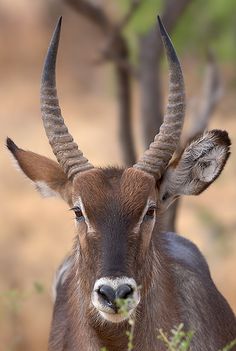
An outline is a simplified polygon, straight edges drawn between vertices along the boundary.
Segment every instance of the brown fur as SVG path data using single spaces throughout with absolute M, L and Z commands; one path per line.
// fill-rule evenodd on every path
M 165 350 L 163 344 L 156 339 L 157 328 L 162 328 L 167 331 L 181 322 L 185 323 L 187 330 L 198 330 L 193 342 L 193 351 L 213 351 L 227 343 L 236 335 L 236 324 L 233 314 L 225 301 L 217 291 L 210 277 L 207 266 L 200 253 L 195 254 L 200 262 L 203 277 L 199 277 L 197 272 L 189 270 L 188 264 L 182 264 L 168 254 L 165 248 L 166 243 L 165 238 L 160 232 L 160 226 L 157 220 L 155 227 L 150 235 L 150 229 L 144 222 L 136 236 L 130 231 L 126 232 L 131 240 L 128 245 L 130 245 L 128 266 L 130 275 L 135 277 L 141 287 L 141 302 L 137 309 L 135 319 L 136 324 L 134 338 L 135 351 Z M 91 304 L 90 297 L 94 282 L 100 275 L 101 263 L 101 237 L 104 233 L 98 230 L 97 234 L 90 236 L 86 231 L 84 224 L 79 224 L 78 231 L 78 237 L 82 236 L 80 230 L 82 228 L 84 239 L 87 243 L 85 253 L 82 248 L 78 254 L 78 238 L 76 239 L 72 256 L 75 260 L 66 283 L 58 288 L 66 291 L 68 298 L 65 303 L 68 315 L 66 331 L 63 341 L 68 345 L 68 350 L 76 350 L 80 344 L 80 351 L 90 350 L 97 351 L 104 345 L 110 351 L 127 350 L 127 337 L 125 332 L 128 327 L 127 321 L 117 325 L 101 319 L 98 313 Z M 109 207 L 109 201 L 119 198 L 119 203 L 122 203 L 123 216 L 127 217 L 127 223 L 129 228 L 129 216 L 137 219 L 147 197 L 152 196 L 157 202 L 157 192 L 153 178 L 138 170 L 129 169 L 122 172 L 118 172 L 116 177 L 109 177 L 104 170 L 93 170 L 80 175 L 74 184 L 75 190 L 74 195 L 75 199 L 79 194 L 83 199 L 87 214 L 99 228 L 100 219 L 96 216 L 112 216 L 107 211 Z M 58 306 L 55 310 L 49 351 L 58 350 L 61 344 L 62 330 L 61 323 L 64 322 L 57 313 Z M 181 280 L 186 274 L 186 283 L 189 278 L 202 288 L 195 292 L 196 288 L 189 283 L 194 298 L 187 292 L 182 291 Z M 211 329 L 206 329 L 208 314 L 211 314 Z M 216 312 L 219 306 L 221 310 L 221 319 L 219 322 Z M 142 241 L 146 242 L 146 251 L 143 255 Z M 211 296 L 215 296 L 216 305 L 210 302 Z M 199 308 L 200 314 L 194 307 L 195 303 L 199 303 Z M 57 306 L 64 305 L 59 296 Z M 58 330 L 56 334 L 60 340 L 55 337 L 55 330 Z M 213 341 L 209 342 L 210 334 Z M 206 301 L 201 303 L 202 298 Z M 187 311 L 185 305 L 189 306 Z
M 9 148 L 23 171 L 34 182 L 42 181 L 66 200 L 70 206 L 77 206 L 81 197 L 88 221 L 90 229 L 84 220 L 77 222 L 77 233 L 71 254 L 67 261 L 66 270 L 57 282 L 57 296 L 55 302 L 49 344 L 49 351 L 99 351 L 104 345 L 110 351 L 125 351 L 127 347 L 127 321 L 116 324 L 104 320 L 91 302 L 91 293 L 96 280 L 104 276 L 132 276 L 140 287 L 141 300 L 133 316 L 135 321 L 134 351 L 165 351 L 165 346 L 156 337 L 158 328 L 168 331 L 183 321 L 186 329 L 195 331 L 191 351 L 215 351 L 222 348 L 236 336 L 236 323 L 234 315 L 227 303 L 217 290 L 211 278 L 207 264 L 198 249 L 190 242 L 174 234 L 161 232 L 161 224 L 166 202 L 163 198 L 163 191 L 169 191 L 171 182 L 176 185 L 176 190 L 184 188 L 184 184 L 193 173 L 191 165 L 186 177 L 176 183 L 173 173 L 169 184 L 165 175 L 161 182 L 156 183 L 154 177 L 138 169 L 94 169 L 79 173 L 71 183 L 56 163 L 42 156 L 18 148 L 14 143 L 10 143 Z M 155 220 L 142 218 L 147 201 L 155 202 L 157 208 Z M 220 139 L 220 143 L 226 151 L 222 154 L 220 172 L 224 165 L 228 156 L 228 144 Z M 172 172 L 171 166 L 165 173 Z M 176 194 L 168 192 L 170 197 Z M 179 170 L 180 162 L 175 169 Z M 208 136 L 214 137 L 214 133 Z M 193 162 L 192 167 L 197 165 Z M 216 137 L 214 143 L 218 142 Z

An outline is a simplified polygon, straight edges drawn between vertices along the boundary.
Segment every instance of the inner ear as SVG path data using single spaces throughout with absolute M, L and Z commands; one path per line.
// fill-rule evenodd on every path
M 199 159 L 196 163 L 193 169 L 195 172 L 194 176 L 195 175 L 200 181 L 208 183 L 212 183 L 221 172 L 229 156 L 229 153 L 225 154 L 225 148 L 220 145 L 221 146 L 216 146 L 216 147 L 209 150 L 208 153 L 199 158 Z
M 176 197 L 182 195 L 198 195 L 203 191 L 219 176 L 225 165 L 230 154 L 230 147 L 231 143 L 229 138 L 227 132 L 218 130 L 214 130 L 207 132 L 195 140 L 188 146 L 186 148 L 178 159 L 179 160 L 173 162 L 167 169 L 161 181 L 160 188 L 160 200 L 165 204 L 169 205 Z
M 203 134 L 202 136 L 192 142 L 187 148 L 184 152 L 183 157 L 191 160 L 192 166 L 190 170 L 190 178 L 191 182 L 195 182 L 197 186 L 193 189 L 189 189 L 190 194 L 198 195 L 208 187 L 221 173 L 229 157 L 230 153 L 230 148 L 231 142 L 226 131 L 217 130 L 213 130 Z

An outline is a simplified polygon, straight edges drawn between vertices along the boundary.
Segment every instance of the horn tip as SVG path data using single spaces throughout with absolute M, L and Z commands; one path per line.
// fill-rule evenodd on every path
M 62 21 L 62 17 L 61 15 L 58 19 L 56 26 L 55 33 L 56 31 L 59 35 L 61 29 Z
M 159 15 L 158 14 L 157 19 L 161 35 L 164 36 L 167 34 L 165 28 Z
M 45 60 L 42 76 L 42 86 L 46 83 L 52 86 L 55 85 L 55 70 L 57 53 L 59 44 L 61 28 L 62 18 L 62 16 L 60 16 L 55 27 L 51 40 Z
M 161 19 L 159 15 L 158 14 L 157 18 L 159 26 L 159 28 L 163 43 L 166 48 L 168 55 L 172 62 L 174 63 L 174 62 L 179 64 L 178 58 L 170 38 Z
M 58 19 L 57 24 L 56 24 L 54 32 L 52 36 L 51 43 L 49 47 L 49 50 L 51 46 L 53 50 L 57 49 L 57 48 L 59 41 L 61 29 L 62 21 L 62 17 L 61 15 Z
M 61 15 L 58 19 L 58 21 L 57 26 L 61 27 L 62 21 L 62 17 Z

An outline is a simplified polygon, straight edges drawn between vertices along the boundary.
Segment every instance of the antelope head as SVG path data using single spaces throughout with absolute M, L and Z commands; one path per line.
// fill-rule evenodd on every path
M 43 156 L 19 148 L 11 139 L 7 138 L 7 145 L 24 173 L 34 182 L 38 190 L 45 196 L 58 195 L 67 202 L 75 214 L 77 233 L 73 252 L 76 257 L 71 270 L 74 274 L 73 278 L 89 298 L 88 307 L 102 319 L 118 323 L 128 317 L 121 314 L 116 302 L 118 298 L 129 299 L 128 308 L 129 314 L 133 313 L 149 289 L 152 277 L 153 241 L 160 231 L 160 225 L 163 212 L 175 198 L 183 194 L 199 194 L 205 189 L 220 175 L 229 155 L 230 141 L 226 132 L 217 130 L 206 132 L 185 148 L 176 161 L 171 160 L 180 140 L 185 111 L 184 81 L 180 65 L 172 43 L 159 18 L 160 31 L 169 65 L 169 89 L 168 104 L 160 131 L 138 162 L 132 167 L 125 169 L 108 168 L 102 169 L 94 167 L 83 155 L 68 130 L 62 117 L 57 95 L 55 77 L 55 68 L 61 25 L 61 18 L 55 30 L 47 53 L 43 70 L 41 88 L 41 108 L 44 127 L 53 152 L 58 162 L 53 161 Z M 77 297 L 75 288 L 73 294 L 75 301 Z M 149 270 L 147 275 L 147 265 Z

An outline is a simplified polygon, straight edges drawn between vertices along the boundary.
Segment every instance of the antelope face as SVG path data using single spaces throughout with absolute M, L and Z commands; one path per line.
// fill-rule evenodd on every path
M 102 317 L 109 321 L 119 322 L 128 317 L 135 309 L 139 303 L 142 283 L 141 274 L 156 219 L 157 199 L 155 188 L 155 181 L 153 177 L 137 169 L 131 168 L 124 171 L 112 169 L 103 170 L 97 169 L 82 173 L 74 180 L 73 203 L 73 208 L 75 212 L 77 229 L 83 264 L 94 266 L 94 280 L 91 295 L 92 304 Z M 119 308 L 119 299 L 125 300 L 127 313 L 122 313 Z

